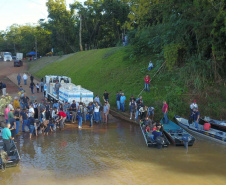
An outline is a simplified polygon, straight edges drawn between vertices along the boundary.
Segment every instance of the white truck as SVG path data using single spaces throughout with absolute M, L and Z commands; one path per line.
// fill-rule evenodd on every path
M 93 92 L 90 91 L 81 87 L 82 86 L 78 85 L 77 86 L 72 83 L 71 82 L 71 78 L 66 76 L 46 75 L 44 81 L 44 96 L 49 99 L 49 100 L 54 102 L 55 101 L 59 100 L 61 103 L 66 102 L 72 103 L 73 99 L 74 100 L 77 102 L 82 102 L 86 104 L 87 105 L 91 102 L 93 102 L 93 98 L 94 98 Z M 59 99 L 57 99 L 57 95 L 55 91 L 55 82 L 58 80 L 61 85 L 60 89 L 59 90 Z
M 12 61 L 12 56 L 10 52 L 3 52 L 3 60 L 6 61 Z
M 23 53 L 16 53 L 16 59 L 19 60 L 23 60 Z

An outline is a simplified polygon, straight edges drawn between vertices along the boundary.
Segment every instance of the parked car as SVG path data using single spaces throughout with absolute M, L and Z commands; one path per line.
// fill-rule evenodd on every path
M 14 60 L 14 67 L 18 67 L 23 66 L 23 61 L 21 60 Z
M 12 59 L 15 60 L 16 60 L 16 56 L 12 56 Z

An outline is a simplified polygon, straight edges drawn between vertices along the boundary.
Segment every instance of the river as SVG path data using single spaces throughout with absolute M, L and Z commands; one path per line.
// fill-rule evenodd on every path
M 211 141 L 207 141 L 198 137 L 193 147 L 189 147 L 188 152 L 182 147 L 168 146 L 170 147 L 159 150 L 155 148 L 148 148 L 145 144 L 143 136 L 138 125 L 115 119 L 108 125 L 98 125 L 91 129 L 85 126 L 85 129 L 79 130 L 73 126 L 68 125 L 64 131 L 54 133 L 47 136 L 41 136 L 28 140 L 28 134 L 21 135 L 17 141 L 18 150 L 21 156 L 21 161 L 17 167 L 7 168 L 5 172 L 0 172 L 0 185 L 38 185 L 42 184 L 49 185 L 58 185 L 93 184 L 97 185 L 106 184 L 138 184 L 161 185 L 192 185 L 190 184 L 205 185 L 226 184 L 226 147 Z

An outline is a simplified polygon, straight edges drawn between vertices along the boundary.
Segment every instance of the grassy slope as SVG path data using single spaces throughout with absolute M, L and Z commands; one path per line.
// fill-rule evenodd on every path
M 63 75 L 70 76 L 74 84 L 79 85 L 92 91 L 97 94 L 102 98 L 105 88 L 110 94 L 110 103 L 114 108 L 116 105 L 115 98 L 116 92 L 122 89 L 128 100 L 132 93 L 136 97 L 144 87 L 144 81 L 143 79 L 147 72 L 147 68 L 150 58 L 141 58 L 139 62 L 131 62 L 126 55 L 126 48 L 118 47 L 120 48 L 109 48 L 75 53 L 74 55 L 69 56 L 63 60 L 59 60 L 50 64 L 43 59 L 38 65 L 32 64 L 30 66 L 30 71 L 35 72 L 34 75 L 39 78 L 45 75 Z M 151 83 L 151 92 L 149 93 L 143 92 L 142 94 L 145 104 L 149 106 L 153 106 L 156 108 L 156 112 L 159 118 L 161 117 L 162 100 L 166 99 L 168 101 L 171 108 L 170 117 L 172 118 L 174 114 L 186 115 L 189 108 L 190 99 L 198 98 L 198 103 L 200 98 L 193 94 L 189 94 L 183 84 L 179 83 L 177 79 L 179 78 L 179 73 L 172 72 L 170 73 L 163 68 L 157 76 L 155 77 Z M 154 63 L 156 67 L 149 73 L 151 77 L 154 75 L 163 61 L 158 64 Z M 219 116 L 212 114 L 211 110 L 207 109 L 203 110 L 206 105 L 199 105 L 202 107 L 202 111 L 207 115 Z M 155 61 L 154 55 L 151 59 Z M 127 111 L 128 109 L 128 101 L 127 102 Z M 224 104 L 220 106 L 226 106 Z

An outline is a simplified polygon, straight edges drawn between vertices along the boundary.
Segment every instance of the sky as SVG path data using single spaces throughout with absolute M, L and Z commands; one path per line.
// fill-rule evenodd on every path
M 10 26 L 13 24 L 25 25 L 27 23 L 33 24 L 37 24 L 37 23 L 39 19 L 43 19 L 47 20 L 47 18 L 48 14 L 46 5 L 47 0 L 0 0 L 0 30 L 5 30 Z M 69 9 L 69 4 L 74 2 L 76 0 L 66 0 L 66 2 Z M 82 3 L 86 0 L 77 0 Z

